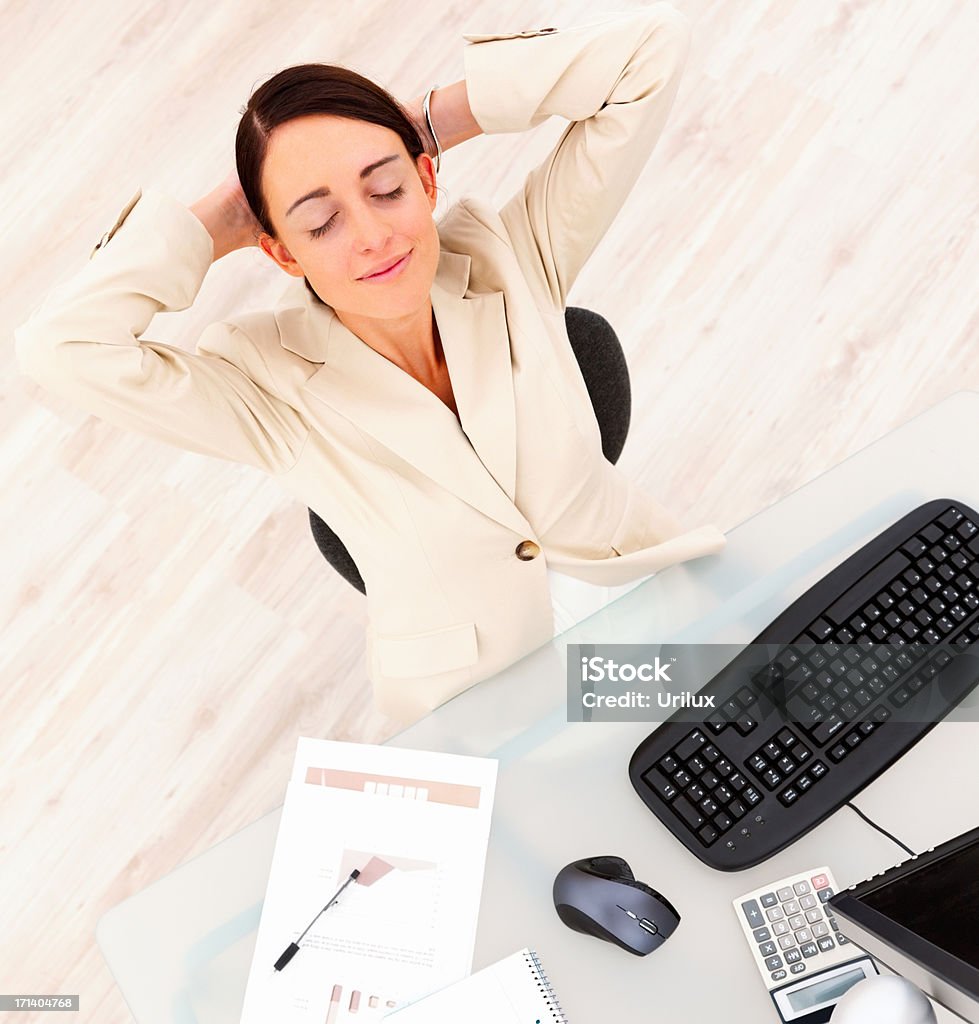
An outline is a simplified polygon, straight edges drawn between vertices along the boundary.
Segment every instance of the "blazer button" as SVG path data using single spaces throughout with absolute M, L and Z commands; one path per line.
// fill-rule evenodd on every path
M 516 556 L 521 560 L 528 561 L 537 557 L 540 553 L 540 546 L 531 540 L 524 540 L 518 544 L 515 550 Z

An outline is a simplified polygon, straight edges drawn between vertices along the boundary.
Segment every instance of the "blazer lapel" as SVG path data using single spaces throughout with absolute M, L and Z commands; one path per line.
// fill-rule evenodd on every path
M 306 291 L 307 329 L 281 337 L 282 346 L 309 360 L 324 363 L 305 383 L 304 389 L 375 437 L 380 443 L 474 507 L 517 532 L 526 532 L 528 524 L 513 504 L 515 485 L 515 428 L 512 372 L 502 291 L 465 297 L 471 257 L 443 250 L 430 296 L 459 413 L 459 421 L 438 397 L 347 329 L 329 306 L 317 302 Z

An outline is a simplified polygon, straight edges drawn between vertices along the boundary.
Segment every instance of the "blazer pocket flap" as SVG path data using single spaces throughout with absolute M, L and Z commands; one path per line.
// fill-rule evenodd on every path
M 464 668 L 476 662 L 478 656 L 475 623 L 466 623 L 417 634 L 395 635 L 374 634 L 372 646 L 377 665 L 381 675 L 392 678 L 406 678 L 423 677 Z

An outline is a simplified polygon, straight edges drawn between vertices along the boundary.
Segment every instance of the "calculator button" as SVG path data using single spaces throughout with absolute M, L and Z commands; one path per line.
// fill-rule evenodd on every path
M 784 915 L 780 907 L 774 907 L 766 911 L 767 918 L 771 922 L 779 921 L 783 919 Z
M 768 908 L 776 905 L 778 901 L 775 892 L 764 893 L 760 898 L 760 900 L 762 907 Z
M 810 888 L 809 883 L 805 881 L 801 881 L 794 884 L 793 888 L 797 896 L 803 897 L 810 892 Z
M 828 877 L 824 874 L 820 874 L 812 877 L 812 884 L 815 889 L 820 889 L 829 885 Z
M 764 919 L 760 909 L 756 900 L 752 899 L 742 902 L 741 908 L 748 923 L 752 929 L 764 926 Z
M 811 893 L 801 897 L 799 901 L 801 909 L 808 910 L 817 906 L 817 899 Z
M 768 928 L 764 927 L 758 927 L 753 930 L 753 935 L 756 942 L 761 943 L 771 939 L 771 934 Z
M 806 921 L 802 914 L 789 917 L 788 922 L 792 930 L 801 929 L 806 928 Z M 806 940 L 798 940 L 802 942 Z
M 829 936 L 818 938 L 818 944 L 820 951 L 827 952 L 833 949 L 835 945 L 834 940 Z
M 798 948 L 789 948 L 785 950 L 783 955 L 786 963 L 793 964 L 802 960 L 802 956 Z
M 781 936 L 787 934 L 790 930 L 788 922 L 781 920 L 772 923 L 772 931 L 777 936 Z
M 781 969 L 776 971 L 772 972 L 771 977 L 772 980 L 777 982 L 783 980 L 787 977 L 786 971 L 783 969 Z
M 824 923 L 820 922 L 818 923 L 814 923 L 812 929 L 814 937 L 819 938 L 828 934 L 828 926 Z
M 797 900 L 791 898 L 783 903 L 783 910 L 787 917 L 791 917 L 800 914 L 800 906 Z
M 803 949 L 804 955 L 814 955 L 818 951 L 812 941 L 812 935 L 808 928 L 802 928 L 794 932 L 795 938 Z M 808 946 L 812 946 L 812 953 L 806 954 L 804 949 Z
M 791 887 L 778 888 L 777 893 L 779 900 L 783 903 L 793 898 L 793 891 Z
M 819 890 L 819 896 L 820 902 L 825 904 L 834 894 L 834 890 L 828 886 Z
M 808 958 L 818 955 L 819 950 L 816 943 L 810 941 L 800 946 L 803 957 Z
M 829 915 L 828 919 L 829 923 L 829 927 L 834 931 L 838 931 L 838 926 L 835 918 Z
M 837 943 L 842 946 L 843 945 L 848 944 L 849 940 L 842 934 L 837 932 L 835 936 Z
M 791 965 L 790 971 L 794 974 L 799 974 L 804 972 L 806 968 L 806 964 L 803 962 L 799 962 Z
M 779 938 L 779 946 L 783 951 L 792 949 L 795 945 L 794 937 L 790 934 L 786 934 Z
M 805 917 L 809 924 L 813 924 L 821 921 L 823 916 L 821 910 L 817 909 L 812 910 L 806 910 Z
M 760 944 L 759 949 L 760 954 L 764 957 L 774 956 L 777 951 L 776 943 L 768 941 Z
M 781 968 L 783 964 L 781 957 L 774 955 L 766 958 L 765 962 L 766 968 L 771 971 Z

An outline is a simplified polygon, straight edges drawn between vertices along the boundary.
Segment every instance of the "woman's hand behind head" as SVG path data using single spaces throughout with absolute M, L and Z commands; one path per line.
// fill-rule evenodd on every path
M 234 250 L 258 245 L 258 240 L 263 231 L 243 194 L 236 170 L 232 170 L 222 182 L 190 208 L 208 230 L 214 243 L 214 261 Z

